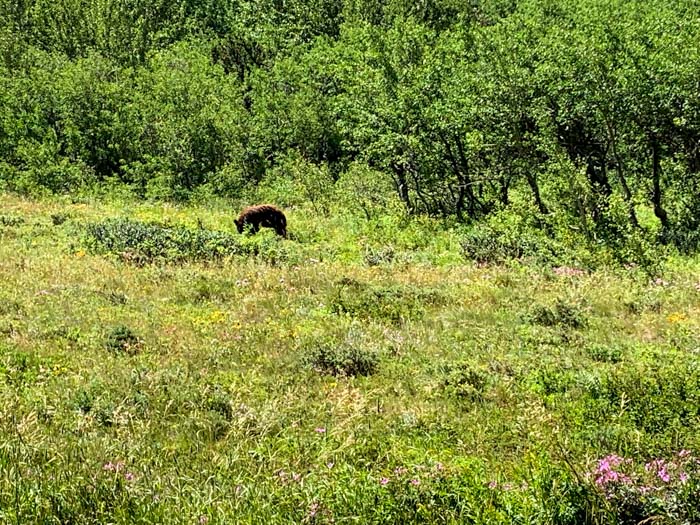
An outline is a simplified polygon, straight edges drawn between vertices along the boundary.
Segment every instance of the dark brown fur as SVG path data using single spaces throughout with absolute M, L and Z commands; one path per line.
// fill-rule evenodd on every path
M 272 205 L 263 204 L 245 208 L 234 222 L 239 233 L 243 233 L 246 226 L 250 225 L 253 233 L 257 233 L 260 227 L 269 227 L 274 229 L 278 235 L 287 238 L 286 222 L 286 218 L 283 212 L 278 208 Z

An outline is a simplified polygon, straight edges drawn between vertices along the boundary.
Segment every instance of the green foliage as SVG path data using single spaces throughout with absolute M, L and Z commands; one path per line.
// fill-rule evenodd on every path
M 547 327 L 563 326 L 563 327 L 576 329 L 585 327 L 587 323 L 586 313 L 581 306 L 577 304 L 558 299 L 556 303 L 552 306 L 544 305 L 534 305 L 530 313 L 529 317 L 532 322 Z
M 0 226 L 7 227 L 16 227 L 21 225 L 25 222 L 23 217 L 17 216 L 4 215 L 0 215 Z
M 612 417 L 624 403 L 624 415 L 635 427 L 651 433 L 671 433 L 680 427 L 694 423 L 700 415 L 700 372 L 696 363 L 684 361 L 672 367 L 666 366 L 639 365 L 617 368 L 605 374 L 589 392 L 588 415 L 589 420 Z
M 700 66 L 696 43 L 700 29 L 691 4 L 616 0 L 611 6 L 592 0 L 577 3 L 494 0 L 462 3 L 443 0 L 418 5 L 402 0 L 304 3 L 249 0 L 235 3 L 185 0 L 144 6 L 108 0 L 4 2 L 0 4 L 0 187 L 28 194 L 59 193 L 122 187 L 140 196 L 179 200 L 210 195 L 243 196 L 260 195 L 293 205 L 311 204 L 324 215 L 339 206 L 371 220 L 385 213 L 403 211 L 481 223 L 507 208 L 527 224 L 537 209 L 535 227 L 567 245 L 609 249 L 621 264 L 633 261 L 657 272 L 655 245 L 667 242 L 690 254 L 698 247 L 699 104 L 695 82 Z M 467 256 L 493 261 L 525 256 L 552 257 L 538 233 L 494 240 L 478 226 L 465 240 Z
M 593 361 L 612 363 L 617 363 L 623 360 L 624 352 L 625 350 L 616 345 L 592 345 L 586 348 L 586 352 Z
M 111 329 L 106 335 L 104 344 L 106 349 L 114 353 L 124 353 L 131 354 L 137 352 L 141 342 L 138 336 L 128 327 L 124 325 L 120 325 Z
M 301 363 L 314 370 L 326 374 L 348 376 L 367 376 L 376 372 L 379 364 L 379 358 L 376 352 L 361 346 L 360 342 L 346 340 L 339 343 L 321 341 L 308 344 L 302 351 Z
M 529 263 L 484 266 L 465 261 L 461 253 L 462 226 L 426 218 L 408 220 L 401 214 L 366 219 L 361 213 L 321 215 L 309 203 L 289 210 L 300 241 L 279 240 L 273 232 L 239 236 L 241 256 L 218 258 L 187 243 L 195 231 L 204 238 L 231 227 L 232 203 L 213 198 L 198 206 L 174 206 L 170 203 L 56 198 L 35 200 L 4 193 L 2 216 L 24 218 L 22 225 L 0 227 L 0 456 L 0 521 L 11 523 L 269 523 L 292 522 L 601 524 L 651 520 L 697 522 L 698 484 L 696 462 L 700 434 L 697 296 L 698 260 L 674 255 L 662 264 L 662 278 L 651 279 L 639 268 L 621 268 L 612 257 L 608 265 L 550 267 Z M 103 238 L 131 244 L 167 264 L 122 264 L 113 257 L 87 256 L 74 233 L 84 224 L 104 226 Z M 504 230 L 524 229 L 514 215 L 497 214 Z M 115 225 L 127 211 L 131 219 L 120 228 Z M 184 234 L 176 224 L 200 226 Z M 530 323 L 533 310 L 545 325 Z
M 104 221 L 87 225 L 84 240 L 87 247 L 95 253 L 114 254 L 120 256 L 123 260 L 140 264 L 154 262 L 173 262 L 178 263 L 190 260 L 215 260 L 227 256 L 250 253 L 250 248 L 243 245 L 233 234 L 202 229 L 189 229 L 181 226 L 175 227 L 152 223 L 147 223 L 122 218 L 120 219 L 108 219 Z
M 333 313 L 362 318 L 373 318 L 398 324 L 413 319 L 419 318 L 423 316 L 427 308 L 442 304 L 447 300 L 445 294 L 439 290 L 426 290 L 405 286 L 388 286 L 365 284 L 350 278 L 344 278 L 337 282 L 329 296 L 329 307 Z
M 471 401 L 479 401 L 483 400 L 484 392 L 489 382 L 489 375 L 486 371 L 477 369 L 468 363 L 458 363 L 448 366 L 445 371 L 444 388 L 447 394 L 456 398 Z

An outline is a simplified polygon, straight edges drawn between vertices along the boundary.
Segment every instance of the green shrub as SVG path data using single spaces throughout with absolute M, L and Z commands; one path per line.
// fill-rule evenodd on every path
M 326 342 L 318 342 L 312 344 L 304 350 L 302 358 L 303 364 L 321 373 L 333 375 L 352 376 L 367 376 L 373 374 L 377 369 L 379 362 L 378 354 L 374 351 L 366 349 L 357 342 L 344 341 L 340 343 Z
M 106 336 L 104 345 L 107 350 L 116 353 L 126 353 L 130 354 L 138 352 L 141 342 L 140 338 L 128 327 L 124 325 L 120 325 L 111 329 Z
M 538 261 L 547 262 L 556 260 L 554 248 L 551 241 L 541 232 L 535 230 L 529 231 L 518 229 L 504 229 L 496 228 L 486 222 L 475 226 L 462 237 L 461 245 L 463 254 L 467 259 L 480 263 L 498 264 L 514 259 L 531 258 Z
M 162 262 L 182 262 L 190 260 L 213 260 L 232 255 L 243 254 L 249 251 L 237 238 L 228 233 L 201 229 L 194 230 L 182 227 L 174 227 L 122 218 L 118 219 L 109 219 L 99 223 L 90 224 L 86 227 L 84 242 L 93 253 L 116 254 L 128 261 L 137 263 Z
M 467 363 L 456 363 L 448 366 L 444 372 L 443 387 L 448 395 L 461 399 L 473 401 L 478 401 L 483 400 L 483 396 L 489 380 L 489 375 L 486 371 L 478 369 Z
M 621 361 L 624 353 L 623 349 L 617 345 L 591 345 L 586 348 L 586 352 L 592 360 L 600 362 L 617 363 Z
M 599 381 L 591 385 L 588 391 L 587 417 L 596 422 L 620 416 L 620 407 L 624 407 L 624 415 L 634 426 L 647 432 L 663 435 L 667 432 L 673 434 L 687 428 L 690 432 L 700 422 L 700 369 L 695 362 L 686 363 L 637 365 L 633 367 L 617 367 L 604 374 Z
M 577 329 L 585 327 L 587 323 L 585 313 L 579 305 L 567 303 L 559 299 L 554 306 L 538 305 L 534 306 L 530 314 L 530 319 L 533 323 L 548 327 L 561 326 Z

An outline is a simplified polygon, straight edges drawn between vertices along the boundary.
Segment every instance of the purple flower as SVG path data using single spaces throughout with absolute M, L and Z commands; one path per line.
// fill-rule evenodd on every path
M 670 476 L 667 471 L 665 467 L 663 467 L 658 471 L 658 475 L 660 479 L 666 483 L 670 482 Z
M 595 483 L 600 486 L 604 486 L 610 483 L 615 483 L 619 482 L 628 483 L 632 480 L 628 477 L 615 469 L 626 460 L 623 458 L 614 454 L 611 454 L 599 460 L 596 470 L 592 473 L 596 476 Z
M 124 475 L 125 480 L 131 482 L 132 482 L 135 480 L 135 476 L 134 474 L 130 472 L 126 472 Z
M 496 489 L 497 485 L 497 482 L 494 480 L 492 480 L 488 485 L 489 489 Z
M 385 486 L 389 483 L 389 479 L 385 477 L 384 477 L 380 479 L 380 485 Z
M 420 484 L 420 480 L 415 478 L 413 479 L 411 479 L 410 484 L 414 486 L 419 486 Z

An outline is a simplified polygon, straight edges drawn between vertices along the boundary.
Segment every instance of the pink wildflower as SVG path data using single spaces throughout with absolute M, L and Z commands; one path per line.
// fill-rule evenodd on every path
M 313 430 L 317 433 L 326 433 L 326 428 L 324 427 L 318 427 Z
M 207 524 L 209 520 L 207 516 L 205 515 L 201 515 L 198 521 L 199 525 L 205 525 Z
M 682 484 L 684 484 L 688 481 L 689 477 L 687 473 L 685 472 L 681 472 L 679 476 L 679 479 Z
M 409 471 L 404 467 L 399 467 L 395 468 L 394 472 L 397 476 L 401 476 L 407 473 Z
M 598 461 L 598 465 L 594 473 L 596 476 L 595 483 L 600 486 L 604 486 L 610 483 L 623 482 L 628 484 L 631 480 L 627 476 L 617 471 L 616 468 L 622 463 L 626 461 L 621 457 L 614 454 L 611 454 Z
M 389 483 L 389 479 L 385 477 L 384 477 L 379 481 L 380 485 L 385 486 Z
M 414 486 L 419 486 L 420 484 L 420 480 L 415 478 L 413 479 L 411 479 L 410 484 Z
M 126 472 L 124 475 L 125 480 L 131 482 L 132 482 L 135 480 L 135 476 L 134 474 L 130 472 Z
M 492 480 L 488 485 L 489 489 L 496 489 L 497 485 L 497 482 L 494 480 Z

